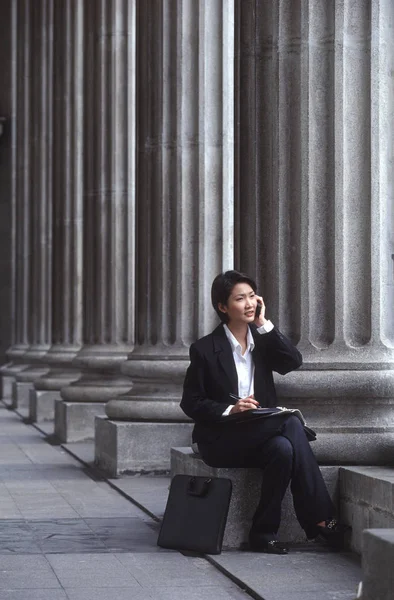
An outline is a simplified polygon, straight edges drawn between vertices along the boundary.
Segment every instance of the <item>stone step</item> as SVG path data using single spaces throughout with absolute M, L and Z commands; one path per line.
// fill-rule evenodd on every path
M 373 529 L 377 528 L 390 529 L 394 528 L 394 468 L 370 466 L 371 467 L 340 467 L 339 474 L 340 511 L 342 521 L 352 527 L 352 534 L 350 540 L 352 550 L 361 554 L 363 549 L 363 530 L 368 529 Z
M 370 529 L 363 532 L 363 547 L 362 558 L 363 578 L 361 600 L 393 600 L 394 596 L 394 529 Z
M 178 474 L 185 474 L 212 477 L 223 477 L 231 479 L 233 486 L 232 495 L 223 543 L 224 549 L 238 548 L 247 541 L 252 518 L 260 496 L 261 482 L 261 470 L 250 468 L 212 468 L 205 464 L 202 459 L 189 448 L 183 447 L 171 448 L 171 476 Z M 305 534 L 299 525 L 295 516 L 291 493 L 287 489 L 282 505 L 282 514 L 281 525 L 278 535 L 280 540 L 295 543 L 305 542 Z M 337 507 L 339 497 L 338 492 L 339 466 L 322 466 L 321 470 L 328 489 L 334 503 Z

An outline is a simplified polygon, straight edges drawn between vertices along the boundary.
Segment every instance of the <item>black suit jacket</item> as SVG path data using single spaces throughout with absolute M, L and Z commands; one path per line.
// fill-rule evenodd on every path
M 229 397 L 230 393 L 238 395 L 238 379 L 231 346 L 222 323 L 210 334 L 193 343 L 190 348 L 190 365 L 187 370 L 184 385 L 181 407 L 186 414 L 195 421 L 193 440 L 197 442 L 207 442 L 217 437 L 221 427 L 218 423 L 226 407 L 235 402 Z M 265 334 L 258 334 L 256 325 L 250 325 L 255 344 L 252 355 L 255 364 L 254 387 L 254 395 L 259 404 L 264 407 L 276 406 L 277 400 L 273 377 L 273 370 L 283 375 L 297 368 L 302 364 L 302 356 L 289 340 L 276 328 Z

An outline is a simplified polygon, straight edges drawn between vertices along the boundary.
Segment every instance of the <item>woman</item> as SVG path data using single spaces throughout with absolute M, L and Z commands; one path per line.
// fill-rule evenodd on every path
M 235 271 L 228 271 L 217 276 L 212 285 L 212 304 L 222 323 L 211 333 L 191 345 L 190 354 L 191 362 L 186 375 L 181 406 L 184 412 L 195 421 L 193 438 L 204 461 L 212 467 L 259 467 L 263 469 L 263 481 L 260 500 L 253 518 L 249 539 L 251 551 L 286 554 L 289 549 L 276 538 L 280 523 L 281 501 L 290 482 L 297 517 L 308 538 L 313 539 L 320 535 L 332 546 L 342 547 L 344 528 L 333 519 L 334 508 L 300 420 L 295 416 L 288 414 L 255 419 L 236 413 L 277 406 L 277 400 L 273 377 L 273 370 L 283 375 L 299 367 L 302 363 L 301 354 L 283 334 L 266 318 L 263 298 L 256 294 L 256 284 L 249 276 Z

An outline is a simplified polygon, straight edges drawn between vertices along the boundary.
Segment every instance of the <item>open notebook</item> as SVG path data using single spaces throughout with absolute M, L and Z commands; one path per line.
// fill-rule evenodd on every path
M 305 432 L 309 441 L 314 441 L 316 438 L 316 434 L 313 430 L 306 426 L 305 420 L 300 410 L 298 409 L 291 409 L 284 407 L 273 407 L 269 408 L 259 408 L 236 413 L 230 414 L 221 418 L 219 422 L 224 424 L 232 422 L 240 423 L 261 418 L 268 418 L 275 415 L 286 415 L 292 414 L 298 418 L 304 427 Z

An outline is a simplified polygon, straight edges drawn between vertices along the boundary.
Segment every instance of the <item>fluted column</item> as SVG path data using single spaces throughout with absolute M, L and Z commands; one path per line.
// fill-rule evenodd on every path
M 61 439 L 75 439 L 75 435 L 92 437 L 94 414 L 103 411 L 103 405 L 117 390 L 122 393 L 130 389 L 132 382 L 119 372 L 119 366 L 127 357 L 133 346 L 134 338 L 134 293 L 135 145 L 135 3 L 128 0 L 101 0 L 85 4 L 85 76 L 84 171 L 84 233 L 83 346 L 73 363 L 84 371 L 82 377 L 71 385 L 63 388 L 61 393 L 64 403 L 58 407 L 60 412 L 56 415 L 55 430 Z M 86 420 L 85 434 L 80 431 L 82 419 Z M 69 403 L 80 404 L 73 407 Z
M 31 166 L 30 145 L 32 141 L 31 103 L 30 87 L 31 73 L 31 6 L 29 0 L 20 0 L 13 4 L 14 17 L 17 21 L 15 35 L 17 37 L 15 85 L 16 91 L 14 102 L 16 115 L 15 130 L 15 193 L 13 197 L 13 234 L 12 255 L 14 266 L 13 304 L 14 310 L 14 343 L 8 352 L 10 359 L 18 361 L 25 354 L 29 346 L 29 301 L 31 293 L 29 251 L 31 235 L 29 224 L 31 216 L 30 188 Z
M 72 367 L 72 362 L 82 345 L 83 238 L 83 41 L 84 4 L 73 0 L 54 2 L 54 67 L 53 98 L 54 123 L 53 140 L 53 247 L 52 257 L 55 277 L 52 288 L 52 344 L 44 359 L 51 368 L 44 376 L 36 381 L 30 395 L 30 416 L 33 421 L 54 418 L 54 401 L 60 398 L 60 389 L 80 377 L 80 372 Z
M 232 1 L 204 2 L 159 0 L 138 5 L 139 58 L 138 67 L 138 99 L 139 115 L 138 150 L 139 162 L 137 201 L 136 344 L 126 363 L 120 369 L 133 380 L 133 389 L 125 395 L 109 401 L 106 407 L 108 417 L 115 420 L 170 421 L 187 421 L 179 406 L 181 387 L 188 362 L 188 351 L 190 343 L 213 328 L 216 322 L 215 312 L 209 306 L 210 286 L 215 275 L 233 264 L 233 122 L 234 6 Z M 163 446 L 151 460 L 146 456 L 145 468 L 158 468 L 168 463 L 170 443 L 178 440 L 176 428 L 169 426 L 158 433 Z M 131 459 L 130 468 L 140 468 L 136 454 Z
M 27 366 L 17 363 L 17 357 L 11 355 L 17 348 L 18 337 L 16 324 L 17 320 L 16 292 L 17 286 L 17 230 L 16 211 L 21 198 L 17 196 L 18 186 L 18 178 L 17 174 L 21 161 L 21 147 L 20 140 L 17 140 L 18 126 L 20 125 L 21 109 L 21 99 L 17 93 L 22 91 L 18 77 L 20 66 L 24 63 L 21 59 L 23 28 L 18 32 L 18 26 L 21 21 L 19 3 L 13 3 L 11 7 L 11 53 L 12 57 L 11 72 L 11 145 L 12 149 L 11 162 L 12 173 L 11 178 L 11 253 L 10 257 L 11 265 L 11 345 L 7 352 L 7 357 L 11 360 L 0 368 L 1 384 L 1 398 L 6 405 L 12 405 L 12 390 L 16 372 Z
M 30 186 L 29 201 L 29 222 L 30 232 L 29 247 L 24 246 L 28 253 L 23 259 L 29 261 L 30 277 L 29 283 L 30 289 L 28 310 L 30 315 L 27 334 L 30 342 L 23 359 L 32 363 L 32 367 L 17 373 L 13 391 L 13 406 L 20 408 L 28 407 L 30 390 L 33 386 L 33 382 L 48 370 L 44 357 L 50 346 L 51 338 L 52 303 L 51 292 L 52 270 L 52 157 L 51 153 L 52 135 L 53 34 L 53 0 L 41 0 L 34 5 L 34 9 L 29 8 L 29 24 L 31 28 L 30 113 L 31 144 L 29 148 L 30 156 L 30 178 L 27 173 L 25 183 Z
M 28 253 L 30 235 L 29 224 L 30 208 L 29 193 L 31 127 L 30 116 L 30 67 L 31 45 L 30 18 L 30 3 L 24 0 L 12 3 L 12 45 L 13 49 L 12 102 L 13 109 L 12 132 L 12 244 L 11 252 L 12 270 L 12 344 L 7 353 L 10 362 L 1 368 L 2 390 L 2 399 L 8 406 L 13 404 L 13 390 L 16 374 L 28 367 L 28 363 L 24 362 L 22 358 L 29 346 L 28 330 L 29 316 L 28 306 L 30 293 L 29 282 L 29 263 L 25 258 Z
M 260 89 L 255 83 L 241 77 L 240 113 L 247 109 L 245 94 L 255 92 L 263 105 L 268 95 L 272 109 L 260 118 L 268 127 L 268 137 L 249 134 L 257 147 L 261 180 L 270 179 L 270 195 L 244 194 L 241 174 L 239 195 L 246 200 L 241 211 L 241 235 L 239 241 L 239 265 L 246 270 L 256 266 L 269 316 L 297 343 L 304 356 L 303 369 L 277 380 L 283 403 L 300 406 L 311 426 L 315 426 L 319 434 L 314 449 L 323 462 L 383 463 L 393 460 L 391 448 L 394 443 L 394 344 L 392 306 L 393 292 L 392 265 L 393 241 L 387 225 L 392 205 L 392 192 L 389 184 L 393 174 L 392 146 L 389 141 L 393 126 L 393 5 L 385 0 L 372 3 L 367 0 L 343 0 L 332 4 L 313 1 L 296 3 L 280 0 L 270 22 L 260 19 L 268 3 L 257 3 L 255 16 L 241 3 L 252 25 L 247 32 L 252 38 L 254 25 L 257 38 L 266 40 L 265 48 L 257 50 L 256 64 L 261 77 L 272 72 L 273 90 Z M 248 222 L 257 219 L 262 225 L 259 234 L 247 236 Z M 263 252 L 261 262 L 253 258 L 257 242 Z

